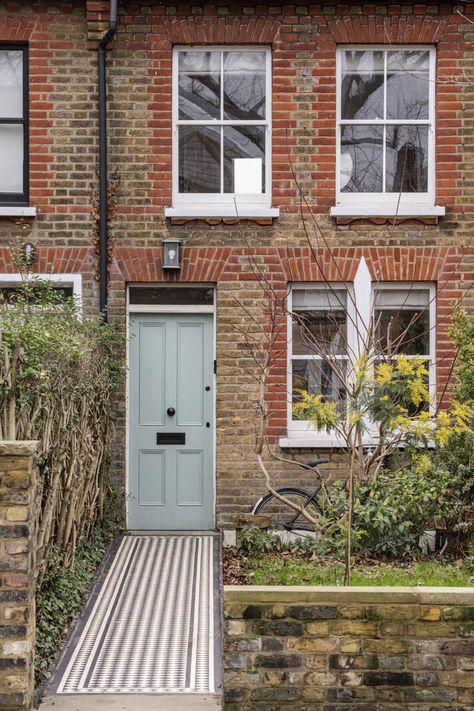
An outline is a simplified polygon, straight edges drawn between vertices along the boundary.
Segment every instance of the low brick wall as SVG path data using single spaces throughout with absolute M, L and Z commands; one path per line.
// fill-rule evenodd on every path
M 474 711 L 474 589 L 416 588 L 258 587 L 227 586 L 224 590 L 225 633 L 224 638 L 224 673 L 225 707 L 227 711 L 292 709 L 319 711 Z
M 33 662 L 35 627 L 34 584 L 34 493 L 33 456 L 36 446 L 35 442 L 0 442 L 0 708 L 4 711 L 17 711 L 31 708 L 34 684 Z

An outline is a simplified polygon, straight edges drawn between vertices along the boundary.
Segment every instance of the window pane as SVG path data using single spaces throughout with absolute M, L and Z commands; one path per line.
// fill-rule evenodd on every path
M 402 119 L 427 119 L 429 115 L 429 52 L 423 51 L 399 51 L 388 53 L 387 62 L 387 118 Z
M 366 119 L 383 118 L 384 55 L 382 51 L 344 51 L 342 55 L 341 109 L 341 118 L 346 119 Z
M 16 50 L 0 50 L 0 118 L 22 118 L 23 114 L 23 52 Z
M 224 52 L 224 118 L 230 120 L 258 120 L 265 119 L 266 77 L 266 52 L 249 52 Z
M 129 296 L 130 304 L 139 305 L 153 305 L 157 304 L 180 305 L 213 305 L 214 301 L 214 290 L 211 288 L 187 287 L 131 287 Z
M 220 135 L 221 129 L 217 127 L 189 126 L 179 126 L 179 192 L 184 193 L 220 193 Z
M 408 355 L 429 355 L 430 326 L 429 311 L 430 293 L 429 289 L 395 290 L 381 290 L 376 291 L 374 314 L 376 349 L 378 353 L 390 355 L 397 353 L 402 353 Z
M 347 334 L 346 313 L 341 310 L 322 311 L 297 311 L 293 317 L 292 330 L 292 351 L 294 355 L 318 355 L 322 354 L 341 355 L 347 353 Z
M 428 126 L 388 126 L 386 137 L 386 192 L 427 192 L 428 146 Z
M 310 307 L 328 309 L 328 308 L 345 309 L 347 305 L 347 292 L 339 288 L 332 288 L 313 288 L 305 289 L 295 288 L 292 292 L 292 303 L 293 309 L 310 308 Z
M 383 188 L 382 174 L 383 170 L 383 128 L 374 126 L 341 126 L 341 135 L 340 182 L 342 192 L 382 192 Z
M 20 125 L 0 125 L 0 192 L 23 193 L 23 163 L 24 159 L 23 136 L 23 127 Z
M 41 287 L 36 287 L 33 285 L 29 284 L 28 292 L 25 293 L 19 286 L 4 287 L 0 287 L 0 302 L 3 301 L 13 304 L 17 301 L 19 296 L 23 299 L 27 296 L 29 303 L 35 304 L 39 302 L 44 293 Z M 65 301 L 73 297 L 73 287 L 63 286 L 53 286 L 54 293 L 58 296 L 61 301 Z
M 208 118 L 220 118 L 220 52 L 185 51 L 187 52 L 179 52 L 179 119 L 197 119 L 204 120 Z
M 327 402 L 328 401 L 339 403 L 342 412 L 345 408 L 345 402 L 346 392 L 344 387 L 347 371 L 347 361 L 337 361 L 337 366 L 340 376 L 335 374 L 329 363 L 321 360 L 294 360 L 292 363 L 292 400 L 294 404 L 299 401 L 301 397 L 297 390 L 304 390 L 313 395 L 321 394 Z
M 250 170 L 248 192 L 265 193 L 265 126 L 239 126 L 233 127 L 225 126 L 224 131 L 224 193 L 235 193 L 236 182 L 246 190 L 245 180 L 240 179 L 239 170 Z M 250 159 L 255 161 L 255 165 L 251 164 L 237 164 L 234 159 Z M 256 171 L 258 181 L 255 185 L 253 180 Z

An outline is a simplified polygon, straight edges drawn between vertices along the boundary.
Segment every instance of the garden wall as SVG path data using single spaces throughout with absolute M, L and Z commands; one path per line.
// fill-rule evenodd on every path
M 254 587 L 227 586 L 224 590 L 225 633 L 224 638 L 224 673 L 225 707 L 227 711 L 293 709 L 319 711 L 394 711 L 402 708 L 406 711 L 474 711 L 474 589 L 420 588 Z
M 35 627 L 34 580 L 35 533 L 34 526 L 34 496 L 35 482 L 33 464 L 33 454 L 37 444 L 33 442 L 0 442 L 0 708 L 4 711 L 17 711 L 29 709 L 32 704 L 34 683 L 33 662 Z

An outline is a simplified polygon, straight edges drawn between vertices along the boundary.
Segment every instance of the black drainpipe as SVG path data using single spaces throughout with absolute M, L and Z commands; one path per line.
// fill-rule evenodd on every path
M 108 292 L 108 202 L 107 195 L 108 185 L 107 162 L 107 119 L 106 110 L 107 106 L 106 85 L 106 46 L 115 34 L 117 26 L 117 0 L 110 0 L 109 27 L 98 46 L 98 85 L 99 131 L 99 307 L 104 321 L 108 320 L 107 314 Z

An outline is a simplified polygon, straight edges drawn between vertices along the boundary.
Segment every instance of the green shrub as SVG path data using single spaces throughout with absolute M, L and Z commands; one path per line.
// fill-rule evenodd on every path
M 382 554 L 388 556 L 402 556 L 419 553 L 419 542 L 424 530 L 431 527 L 434 521 L 443 522 L 447 514 L 447 503 L 445 498 L 449 488 L 449 473 L 441 469 L 422 475 L 411 469 L 394 471 L 383 471 L 371 482 L 357 484 L 355 488 L 354 505 L 354 521 L 355 549 L 367 554 Z
M 238 538 L 237 547 L 243 554 L 251 556 L 259 555 L 271 552 L 275 550 L 280 550 L 282 545 L 281 540 L 277 534 L 256 528 L 250 528 L 242 531 Z
M 37 615 L 35 666 L 37 681 L 40 682 L 47 678 L 51 666 L 58 654 L 63 638 L 73 619 L 83 607 L 95 573 L 109 542 L 109 538 L 103 529 L 94 529 L 90 540 L 83 540 L 77 546 L 74 564 L 66 569 L 63 565 L 63 556 L 54 546 L 49 549 L 45 578 L 36 599 Z
M 474 413 L 471 417 L 471 431 L 453 436 L 444 447 L 438 449 L 433 457 L 434 468 L 446 470 L 449 476 L 448 504 L 446 514 L 446 522 L 449 530 L 450 548 L 460 555 L 468 549 L 474 534 Z M 474 321 L 462 309 L 457 309 L 453 316 L 453 324 L 450 334 L 457 348 L 457 356 L 455 372 L 458 380 L 454 390 L 454 396 L 461 402 L 474 410 Z
M 444 522 L 448 516 L 449 502 L 446 498 L 450 483 L 448 471 L 441 469 L 420 474 L 413 469 L 404 469 L 395 471 L 383 470 L 374 478 L 366 482 L 355 482 L 354 487 L 353 516 L 353 550 L 363 555 L 395 557 L 411 556 L 420 554 L 419 542 L 424 531 L 433 525 L 433 521 Z M 344 552 L 344 541 L 347 523 L 344 515 L 348 506 L 348 495 L 345 482 L 336 482 L 330 490 L 331 506 L 327 508 L 328 526 L 332 528 L 333 533 L 325 539 L 326 547 L 337 557 L 342 557 Z
M 25 280 L 12 303 L 0 302 L 0 439 L 39 440 L 37 491 L 37 554 L 39 582 L 53 558 L 51 546 L 61 551 L 63 565 L 71 565 L 74 560 L 76 543 L 89 536 L 96 525 L 103 519 L 106 495 L 108 490 L 108 473 L 113 432 L 114 398 L 123 373 L 121 358 L 123 342 L 116 329 L 97 318 L 82 317 L 74 300 L 63 301 L 48 282 Z

